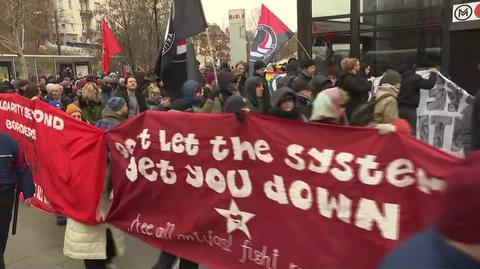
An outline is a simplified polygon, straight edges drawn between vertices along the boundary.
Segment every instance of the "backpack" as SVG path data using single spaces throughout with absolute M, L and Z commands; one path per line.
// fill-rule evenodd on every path
M 353 112 L 350 120 L 350 124 L 354 126 L 365 126 L 373 122 L 374 120 L 374 114 L 375 106 L 381 101 L 389 97 L 395 97 L 395 96 L 391 94 L 387 94 L 380 97 L 372 99 L 366 103 L 362 104 L 356 108 Z

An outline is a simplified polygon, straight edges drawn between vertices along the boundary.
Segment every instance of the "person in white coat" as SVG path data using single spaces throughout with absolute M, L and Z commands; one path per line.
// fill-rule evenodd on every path
M 84 260 L 85 269 L 99 269 L 116 268 L 111 262 L 114 257 L 124 255 L 125 250 L 124 233 L 106 224 L 90 225 L 68 218 L 66 227 L 63 254 L 73 259 Z M 108 212 L 111 202 L 111 196 L 110 175 L 110 167 L 108 167 L 105 190 L 102 195 L 97 215 L 98 220 L 103 221 Z M 108 103 L 103 114 L 117 114 L 119 119 L 124 119 L 128 111 L 126 108 L 125 100 L 119 97 L 114 97 Z M 116 124 L 102 125 L 112 127 Z

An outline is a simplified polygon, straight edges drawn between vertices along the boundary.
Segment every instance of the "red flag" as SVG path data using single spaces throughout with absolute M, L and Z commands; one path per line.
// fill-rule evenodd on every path
M 261 15 L 259 20 L 258 25 L 251 49 L 249 61 L 251 66 L 251 70 L 253 70 L 253 63 L 257 61 L 261 61 L 268 64 L 286 42 L 293 36 L 293 32 L 273 13 L 264 5 L 262 5 Z
M 104 17 L 102 20 L 102 27 L 103 49 L 103 69 L 105 73 L 109 73 L 110 68 L 109 64 L 110 60 L 110 58 L 120 53 L 121 51 L 121 47 L 118 41 L 110 27 Z

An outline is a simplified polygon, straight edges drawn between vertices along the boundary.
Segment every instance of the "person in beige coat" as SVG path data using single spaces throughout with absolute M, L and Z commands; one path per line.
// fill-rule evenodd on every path
M 393 70 L 387 70 L 384 75 L 380 83 L 379 89 L 375 95 L 376 100 L 381 97 L 388 96 L 381 100 L 375 105 L 374 112 L 374 123 L 379 124 L 389 124 L 398 119 L 399 119 L 399 114 L 398 107 L 397 98 L 401 84 L 401 75 L 397 72 Z
M 115 256 L 124 255 L 125 250 L 124 233 L 106 224 L 90 225 L 68 218 L 66 228 L 64 242 L 64 255 L 73 259 L 84 260 L 85 265 L 85 269 L 99 269 L 116 268 L 110 263 Z M 128 116 L 128 108 L 124 99 L 119 97 L 114 97 L 109 100 L 106 107 L 102 113 L 103 121 L 108 121 L 112 124 L 103 124 L 97 123 L 98 127 L 112 128 Z M 108 166 L 104 190 L 101 199 L 97 214 L 97 220 L 103 222 L 107 216 L 111 203 L 112 193 L 110 184 L 111 180 L 110 175 L 110 166 Z

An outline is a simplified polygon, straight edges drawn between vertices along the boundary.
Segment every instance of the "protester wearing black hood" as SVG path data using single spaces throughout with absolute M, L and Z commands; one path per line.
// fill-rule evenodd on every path
M 254 63 L 254 72 L 252 76 L 252 77 L 256 77 L 261 78 L 261 79 L 263 83 L 264 93 L 263 97 L 268 108 L 270 104 L 270 100 L 271 94 L 269 86 L 266 79 L 266 64 L 261 61 L 258 61 Z
M 264 81 L 261 77 L 253 76 L 246 80 L 245 87 L 246 97 L 247 97 L 249 108 L 253 111 L 257 113 L 261 113 L 265 114 L 269 111 L 269 107 L 267 95 L 267 91 L 264 87 Z
M 270 114 L 277 117 L 307 121 L 303 115 L 298 112 L 297 107 L 297 94 L 291 89 L 287 87 L 282 87 L 273 93 L 271 101 L 271 109 Z
M 321 74 L 319 74 L 312 78 L 312 79 L 309 83 L 308 87 L 311 89 L 312 93 L 312 100 L 314 100 L 318 94 L 322 91 L 333 87 L 331 80 L 327 77 Z
M 417 107 L 419 106 L 420 98 L 420 90 L 424 89 L 428 90 L 433 88 L 435 86 L 437 77 L 438 70 L 434 69 L 435 68 L 430 69 L 431 75 L 430 73 L 429 79 L 423 79 L 420 75 L 416 74 L 415 70 L 413 68 L 406 65 L 400 66 L 400 74 L 402 75 L 402 79 L 400 91 L 397 99 L 398 99 L 399 116 L 404 119 L 408 121 L 412 127 L 415 133 L 416 132 L 417 120 Z
M 286 83 L 283 85 L 290 87 L 292 87 L 292 85 L 297 76 L 299 75 L 301 67 L 299 62 L 297 59 L 293 58 L 290 58 L 288 62 L 286 68 L 287 72 L 287 76 L 285 77 Z

